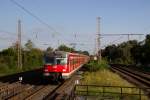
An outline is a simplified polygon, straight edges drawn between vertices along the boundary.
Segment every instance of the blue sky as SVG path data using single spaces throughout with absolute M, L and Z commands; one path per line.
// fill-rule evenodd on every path
M 131 33 L 136 34 L 134 33 L 148 34 L 150 31 L 150 0 L 14 0 L 23 6 L 35 15 L 37 16 L 52 27 L 60 33 L 56 33 L 37 21 L 37 20 L 25 12 L 9 0 L 0 0 L 0 31 L 4 31 L 13 32 L 11 33 L 0 32 L 0 49 L 6 48 L 11 45 L 16 40 L 17 36 L 16 32 L 17 20 L 21 18 L 23 31 L 22 42 L 23 45 L 30 38 L 38 48 L 44 49 L 50 46 L 55 48 L 60 44 L 64 44 L 68 45 L 73 42 L 79 43 L 76 47 L 78 49 L 87 50 L 92 53 L 94 49 L 94 42 L 96 31 L 96 17 L 99 16 L 101 17 L 101 34 L 122 34 Z M 111 43 L 116 43 L 127 40 L 127 36 L 118 36 L 114 37 L 102 37 L 101 42 L 103 43 L 100 45 L 104 46 Z M 143 35 L 140 39 L 138 36 L 133 36 L 129 39 L 136 39 L 141 40 L 145 37 Z M 51 36 L 55 33 L 55 37 Z M 1 38 L 8 38 L 5 40 Z M 83 43 L 85 45 L 79 45 Z M 76 35 L 76 39 L 75 37 L 74 33 Z

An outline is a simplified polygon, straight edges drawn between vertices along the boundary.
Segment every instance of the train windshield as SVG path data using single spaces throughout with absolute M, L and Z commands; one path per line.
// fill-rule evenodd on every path
M 46 63 L 54 65 L 55 64 L 55 60 L 54 57 L 45 57 L 45 63 Z
M 67 63 L 65 58 L 61 58 L 49 57 L 45 57 L 45 63 L 53 65 L 63 65 Z

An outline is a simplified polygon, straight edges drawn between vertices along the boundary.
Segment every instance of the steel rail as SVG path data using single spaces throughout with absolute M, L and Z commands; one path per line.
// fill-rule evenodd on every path
M 133 73 L 126 71 L 126 70 L 115 67 L 111 67 L 110 69 L 115 72 L 117 73 L 132 83 L 133 83 L 140 87 L 141 88 L 143 88 L 143 91 L 144 91 L 146 95 L 148 95 L 149 98 L 150 96 L 150 81 L 144 80 L 146 79 L 139 77 L 141 76 L 138 76 Z M 146 90 L 144 88 L 148 88 Z

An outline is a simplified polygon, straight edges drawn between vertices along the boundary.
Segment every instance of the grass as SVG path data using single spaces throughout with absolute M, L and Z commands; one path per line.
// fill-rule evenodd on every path
M 105 61 L 99 62 L 93 62 L 93 61 L 88 64 L 88 69 L 92 69 L 84 73 L 83 78 L 81 81 L 81 84 L 86 85 L 92 85 L 109 86 L 114 86 L 131 87 L 135 87 L 134 85 L 121 78 L 118 74 L 111 72 L 108 68 L 108 66 L 106 62 Z M 125 88 L 121 91 L 123 91 L 123 93 L 136 94 L 138 94 L 139 90 L 134 88 L 134 89 L 129 88 Z M 93 87 L 89 87 L 89 90 L 92 95 L 95 92 L 100 92 L 102 91 L 102 87 L 95 87 L 97 88 Z M 133 95 L 131 96 L 122 96 L 126 99 L 123 100 L 136 100 L 140 97 L 138 96 Z M 106 88 L 105 91 L 110 92 L 120 92 L 120 88 Z M 142 100 L 147 100 L 149 99 L 145 96 L 142 96 Z M 118 97 L 119 96 L 115 94 L 111 94 L 111 96 L 115 96 L 116 98 L 117 100 L 120 100 L 118 99 L 117 99 Z M 90 66 L 92 67 L 96 66 L 96 69 L 98 70 L 92 70 L 95 68 L 89 68 Z M 83 90 L 83 91 L 87 88 L 78 88 L 78 90 Z
M 120 76 L 115 73 L 114 73 L 107 69 L 102 69 L 104 70 L 100 70 L 95 72 L 85 72 L 83 77 L 85 78 L 82 80 L 82 83 L 91 84 L 108 85 L 109 86 L 133 86 L 133 85 L 129 83 L 125 80 L 120 77 Z

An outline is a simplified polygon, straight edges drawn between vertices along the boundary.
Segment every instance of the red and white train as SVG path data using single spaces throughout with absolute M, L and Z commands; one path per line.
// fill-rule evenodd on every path
M 83 65 L 89 61 L 89 56 L 81 54 L 76 53 L 72 53 L 61 51 L 56 51 L 49 53 L 45 54 L 44 58 L 45 62 L 44 67 L 44 76 L 49 78 L 53 80 L 65 79 L 68 78 L 78 70 L 80 70 L 78 69 L 82 67 L 82 65 Z

